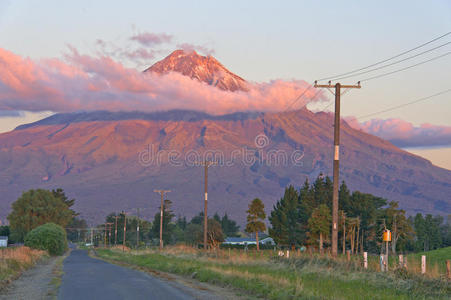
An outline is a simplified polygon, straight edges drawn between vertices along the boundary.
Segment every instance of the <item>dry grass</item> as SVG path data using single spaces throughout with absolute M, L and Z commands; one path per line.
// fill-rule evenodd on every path
M 369 270 L 364 270 L 360 256 L 352 256 L 349 263 L 345 255 L 333 259 L 324 254 L 290 252 L 290 259 L 278 257 L 277 252 L 270 250 L 266 250 L 259 252 L 234 249 L 213 249 L 208 251 L 181 245 L 165 247 L 163 251 L 154 248 L 126 253 L 104 249 L 99 249 L 99 256 L 108 260 L 142 268 L 146 270 L 167 272 L 186 276 L 200 281 L 227 287 L 231 287 L 254 296 L 270 299 L 309 299 L 313 298 L 326 299 L 449 299 L 451 290 L 447 282 L 440 279 L 432 279 L 428 276 L 424 276 L 408 273 L 404 270 L 395 270 L 393 265 L 389 272 L 381 273 L 378 269 L 378 261 L 373 256 L 369 263 Z
M 205 250 L 182 244 L 176 245 L 166 246 L 162 252 L 157 248 L 134 251 L 126 247 L 126 252 L 134 255 L 155 254 L 159 254 L 197 260 L 212 263 L 235 265 L 256 265 L 271 264 L 277 255 L 277 251 L 269 250 L 262 250 L 258 252 L 254 250 L 245 251 L 241 249 L 213 249 Z M 323 254 L 294 251 L 290 251 L 290 260 L 296 259 L 318 261 L 331 261 L 339 270 L 344 268 L 348 270 L 363 271 L 363 255 L 351 255 L 349 262 L 346 255 L 340 255 L 333 260 L 327 253 Z M 404 256 L 404 260 L 407 264 L 407 273 L 433 279 L 439 279 L 444 277 L 444 273 L 435 262 L 428 262 L 426 274 L 421 274 L 421 259 L 414 257 Z M 368 271 L 380 272 L 379 256 L 368 256 Z M 396 272 L 399 267 L 398 257 L 391 256 L 389 267 L 390 272 Z M 112 250 L 122 252 L 122 246 L 111 247 Z
M 130 253 L 131 251 L 131 249 L 129 247 L 121 245 L 114 245 L 116 246 L 112 246 L 108 249 L 110 249 L 114 251 L 121 251 Z
M 292 284 L 288 279 L 280 277 L 276 278 L 270 275 L 266 274 L 259 274 L 251 273 L 248 271 L 244 271 L 232 269 L 227 269 L 216 267 L 206 267 L 207 269 L 217 273 L 232 276 L 240 277 L 246 280 L 257 279 L 267 284 L 276 285 L 284 287 L 288 287 L 292 285 Z
M 43 257 L 48 255 L 46 251 L 33 249 L 25 246 L 19 247 L 5 248 L 0 250 L 0 288 L 19 276 L 23 271 L 35 265 L 36 262 Z

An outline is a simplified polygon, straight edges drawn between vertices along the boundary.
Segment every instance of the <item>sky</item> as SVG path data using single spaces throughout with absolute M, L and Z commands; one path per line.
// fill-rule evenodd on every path
M 81 109 L 93 109 L 93 105 L 108 106 L 106 98 L 110 93 L 94 94 L 86 91 L 97 91 L 111 85 L 118 91 L 115 96 L 132 98 L 128 104 L 118 99 L 114 104 L 118 110 L 128 105 L 141 109 L 149 109 L 147 99 L 135 94 L 137 88 L 140 94 L 144 82 L 135 78 L 139 72 L 178 48 L 192 48 L 204 54 L 211 54 L 230 70 L 252 83 L 254 94 L 238 98 L 249 108 L 268 110 L 272 107 L 281 111 L 301 89 L 316 79 L 343 73 L 395 55 L 451 31 L 451 1 L 138 1 L 17 1 L 0 0 L 0 64 L 11 73 L 0 71 L 0 131 L 7 131 L 22 123 L 27 123 L 49 115 L 53 112 Z M 383 137 L 393 138 L 410 151 L 432 160 L 435 164 L 451 169 L 451 92 L 398 109 L 368 117 L 366 115 L 437 93 L 451 88 L 451 55 L 393 75 L 361 83 L 363 88 L 349 91 L 342 98 L 342 117 L 356 118 L 355 127 Z M 211 90 L 196 93 L 188 103 L 194 103 L 206 95 L 208 101 L 227 98 L 223 111 L 237 110 L 235 100 Z M 449 52 L 451 44 L 399 65 L 384 70 L 389 71 Z M 173 87 L 168 80 L 159 82 L 158 93 L 172 98 L 184 93 L 184 89 L 168 92 Z M 25 89 L 19 85 L 29 83 L 28 69 L 32 74 L 47 78 L 46 85 Z M 324 108 L 332 96 L 326 91 L 319 100 L 309 104 L 312 109 Z M 116 77 L 124 74 L 136 80 L 126 82 L 137 87 L 133 92 L 123 87 Z M 188 83 L 177 77 L 169 79 L 197 91 L 198 86 Z M 450 41 L 450 36 L 421 49 L 426 50 Z M 366 76 L 341 80 L 345 84 L 352 84 Z M 155 93 L 155 86 L 143 92 Z M 173 102 L 174 107 L 185 103 Z

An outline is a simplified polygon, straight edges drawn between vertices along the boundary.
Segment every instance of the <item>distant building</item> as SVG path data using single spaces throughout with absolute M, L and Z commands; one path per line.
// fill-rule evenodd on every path
M 7 247 L 8 241 L 8 237 L 6 236 L 0 236 L 0 247 Z
M 227 237 L 223 243 L 223 244 L 234 245 L 247 245 L 256 244 L 256 239 L 254 238 L 245 238 L 229 237 L 228 239 Z M 266 244 L 271 245 L 275 245 L 274 241 L 271 237 L 267 237 L 259 240 L 259 244 L 266 245 Z

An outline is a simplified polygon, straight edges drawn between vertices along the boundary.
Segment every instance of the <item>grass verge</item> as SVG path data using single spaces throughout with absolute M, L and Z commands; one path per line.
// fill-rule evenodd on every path
M 17 278 L 26 270 L 34 266 L 39 260 L 44 258 L 48 258 L 48 255 L 46 251 L 32 249 L 28 247 L 23 246 L 19 247 L 16 247 L 0 249 L 0 290 L 4 288 L 12 281 Z
M 49 298 L 53 299 L 57 299 L 58 292 L 62 281 L 62 276 L 64 275 L 63 268 L 63 263 L 66 258 L 70 255 L 71 250 L 68 250 L 64 255 L 57 258 L 56 259 L 55 265 L 52 271 L 52 276 L 53 276 L 50 282 L 50 286 L 51 286 L 47 295 Z
M 228 256 L 219 256 L 192 249 L 185 248 L 181 250 L 176 248 L 168 248 L 165 252 L 151 251 L 133 251 L 129 253 L 105 249 L 100 249 L 96 252 L 99 257 L 117 263 L 124 263 L 153 271 L 159 271 L 192 277 L 200 281 L 235 289 L 254 296 L 271 299 L 448 299 L 451 295 L 451 287 L 449 283 L 439 279 L 435 279 L 399 271 L 384 273 L 363 270 L 354 264 L 323 258 L 300 257 L 289 259 L 277 258 L 266 255 L 256 255 L 252 256 L 232 253 Z

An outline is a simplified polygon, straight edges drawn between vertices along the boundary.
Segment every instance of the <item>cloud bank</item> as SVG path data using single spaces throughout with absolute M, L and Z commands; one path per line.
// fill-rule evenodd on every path
M 144 33 L 137 34 L 131 37 L 130 36 L 130 40 L 138 42 L 144 46 L 153 46 L 165 43 L 169 43 L 172 41 L 173 37 L 174 36 L 163 33 L 159 33 L 159 34 L 147 32 L 142 32 Z
M 177 48 L 182 49 L 187 51 L 191 51 L 195 50 L 196 51 L 204 54 L 205 55 L 211 55 L 215 54 L 215 50 L 205 46 L 192 44 L 190 43 L 181 43 L 176 45 Z
M 375 135 L 391 142 L 396 146 L 405 148 L 410 147 L 421 147 L 444 146 L 451 146 L 451 126 L 440 126 L 428 124 L 422 124 L 419 126 L 414 126 L 412 123 L 399 119 L 392 118 L 383 120 L 384 119 L 374 119 L 360 123 L 354 118 L 347 118 L 346 120 L 350 126 L 368 133 Z
M 282 111 L 310 85 L 304 81 L 290 81 L 276 80 L 266 83 L 249 83 L 250 92 L 230 92 L 221 90 L 177 73 L 170 73 L 166 75 L 160 75 L 148 72 L 144 73 L 135 69 L 128 68 L 111 57 L 99 54 L 94 56 L 81 54 L 72 46 L 64 59 L 45 59 L 37 61 L 22 57 L 0 47 L 0 110 L 14 110 L 67 112 L 82 110 L 138 111 L 154 111 L 174 109 L 184 109 L 199 110 L 214 114 L 221 114 L 239 111 Z M 315 93 L 314 89 L 309 89 L 299 105 L 306 104 L 310 101 L 318 101 L 323 98 L 322 93 L 313 99 Z M 141 41 L 150 43 L 153 37 L 145 36 Z

